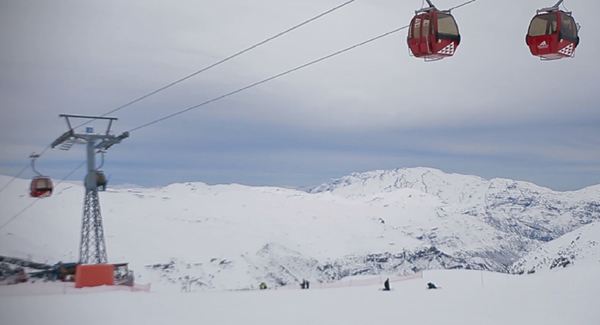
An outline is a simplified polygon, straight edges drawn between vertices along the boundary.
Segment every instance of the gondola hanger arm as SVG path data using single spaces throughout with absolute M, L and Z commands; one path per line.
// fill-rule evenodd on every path
M 536 11 L 537 13 L 544 12 L 556 11 L 559 10 L 559 6 L 565 1 L 563 0 L 559 0 L 555 5 L 550 7 L 539 9 Z
M 35 167 L 35 160 L 40 157 L 40 155 L 35 153 L 35 152 L 30 155 L 31 161 L 31 166 L 34 172 L 39 176 L 43 175 L 37 171 Z
M 102 150 L 98 150 L 98 152 L 96 152 L 101 154 L 101 163 L 96 169 L 98 170 L 102 168 L 105 162 L 105 158 L 104 156 L 106 152 L 106 150 L 104 149 L 100 149 Z
M 437 10 L 437 9 L 430 0 L 425 0 L 429 6 L 425 8 L 421 8 L 421 9 L 415 11 L 416 15 L 417 14 L 424 12 L 428 12 L 433 10 Z

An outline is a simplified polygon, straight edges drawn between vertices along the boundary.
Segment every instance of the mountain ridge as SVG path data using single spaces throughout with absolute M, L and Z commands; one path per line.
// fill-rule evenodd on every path
M 522 256 L 561 235 L 600 218 L 600 201 L 591 199 L 600 187 L 591 187 L 580 191 L 558 192 L 529 183 L 502 179 L 486 180 L 477 176 L 444 173 L 429 167 L 352 174 L 306 191 L 275 187 L 256 187 L 237 184 L 209 185 L 201 182 L 177 183 L 158 188 L 110 188 L 100 194 L 109 261 L 130 261 L 139 277 L 176 287 L 182 279 L 193 280 L 202 289 L 237 289 L 262 280 L 274 285 L 293 282 L 301 278 L 330 281 L 357 274 L 403 274 L 431 268 L 484 269 L 505 272 Z M 0 253 L 10 254 L 54 256 L 54 260 L 71 260 L 77 257 L 83 188 L 77 184 L 64 183 L 57 186 L 53 197 L 39 201 L 0 232 Z M 7 220 L 28 205 L 27 180 L 18 180 L 0 196 L 0 221 Z

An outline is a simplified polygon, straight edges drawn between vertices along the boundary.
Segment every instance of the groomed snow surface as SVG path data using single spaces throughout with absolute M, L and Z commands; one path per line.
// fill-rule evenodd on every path
M 330 289 L 179 292 L 109 292 L 45 295 L 17 295 L 16 290 L 29 290 L 36 283 L 0 288 L 0 324 L 209 324 L 257 324 L 266 325 L 297 324 L 417 324 L 504 325 L 508 324 L 547 325 L 599 325 L 600 315 L 596 297 L 600 289 L 600 263 L 553 270 L 542 274 L 514 275 L 476 271 L 458 270 L 426 271 L 423 278 L 393 283 L 391 292 L 383 292 L 376 286 L 349 287 Z M 442 290 L 425 290 L 426 282 L 435 282 Z
M 358 181 L 343 179 L 312 193 L 288 189 L 229 185 L 210 186 L 202 183 L 175 184 L 159 189 L 110 189 L 101 194 L 102 207 L 109 262 L 129 262 L 139 283 L 152 282 L 152 292 L 130 292 L 122 288 L 106 287 L 67 290 L 64 283 L 29 283 L 0 287 L 0 325 L 27 324 L 275 324 L 449 324 L 600 325 L 600 310 L 597 299 L 600 286 L 600 259 L 596 200 L 600 191 L 598 186 L 575 192 L 556 193 L 506 181 L 495 181 L 483 186 L 475 179 L 455 185 L 451 179 L 433 170 L 401 170 L 390 188 L 385 173 L 374 178 L 384 180 L 378 185 L 369 174 L 354 176 Z M 18 215 L 0 234 L 0 254 L 50 263 L 76 260 L 81 222 L 82 186 L 65 182 L 57 187 L 52 198 L 40 200 L 28 210 L 31 201 L 26 192 L 28 181 L 17 179 L 0 197 L 0 218 L 3 222 Z M 425 270 L 423 278 L 393 282 L 391 292 L 381 291 L 387 270 L 375 266 L 354 282 L 365 283 L 365 277 L 379 278 L 379 284 L 319 289 L 315 267 L 351 255 L 401 251 L 432 245 L 448 253 L 465 254 L 469 252 L 519 250 L 527 254 L 519 263 L 525 274 L 516 275 L 468 270 Z M 498 221 L 497 226 L 526 224 L 535 219 L 558 234 L 568 230 L 564 236 L 545 243 L 496 229 L 483 221 L 492 214 Z M 192 287 L 192 292 L 181 292 L 181 279 L 187 276 L 202 281 L 203 285 Z M 284 278 L 296 289 L 274 288 L 275 278 Z M 299 290 L 295 281 L 304 278 L 311 280 L 311 290 Z M 229 290 L 255 288 L 263 280 L 273 288 L 268 290 Z M 550 268 L 557 258 L 569 259 L 567 266 Z M 441 290 L 425 290 L 428 281 L 441 286 Z M 517 200 L 514 191 L 533 194 Z M 402 275 L 405 269 L 398 269 L 389 277 Z M 360 270 L 364 265 L 349 266 L 349 270 Z M 576 222 L 590 224 L 578 229 Z M 0 185 L 9 179 L 0 175 Z

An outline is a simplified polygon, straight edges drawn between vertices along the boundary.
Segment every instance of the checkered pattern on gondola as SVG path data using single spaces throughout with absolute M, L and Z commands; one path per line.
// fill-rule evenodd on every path
M 569 45 L 558 51 L 560 53 L 568 56 L 572 56 L 574 51 L 574 43 L 570 43 Z
M 453 55 L 455 50 L 454 42 L 451 43 L 439 51 L 438 50 L 438 54 L 449 55 Z

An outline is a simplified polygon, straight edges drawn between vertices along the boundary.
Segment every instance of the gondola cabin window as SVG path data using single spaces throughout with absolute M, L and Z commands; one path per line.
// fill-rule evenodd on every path
M 453 36 L 458 36 L 459 34 L 458 27 L 453 17 L 447 14 L 441 13 L 437 13 L 438 19 L 438 34 Z
M 421 17 L 415 17 L 414 20 L 413 24 L 410 25 L 411 30 L 412 31 L 408 34 L 412 36 L 409 38 L 419 38 L 421 34 Z
M 571 38 L 572 40 L 576 40 L 577 36 L 577 27 L 574 20 L 571 16 L 562 13 L 561 18 L 561 25 L 562 23 L 561 30 L 562 36 L 567 38 Z
M 531 36 L 535 36 L 550 35 L 556 33 L 558 25 L 557 17 L 557 13 L 550 13 L 552 14 L 540 15 L 534 18 L 531 23 L 528 35 Z

